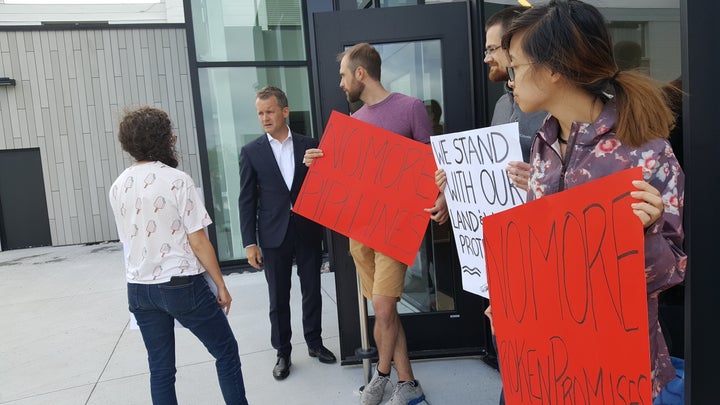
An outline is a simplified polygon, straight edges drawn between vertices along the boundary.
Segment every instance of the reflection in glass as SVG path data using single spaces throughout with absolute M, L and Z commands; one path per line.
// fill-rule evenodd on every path
M 398 7 L 415 5 L 422 4 L 422 2 L 417 0 L 380 0 L 380 6 L 381 8 L 392 7 Z
M 439 3 L 445 3 L 461 1 L 463 0 L 380 0 L 380 7 L 396 7 L 407 6 L 428 4 Z M 366 3 L 371 0 L 358 0 L 358 3 Z
M 616 60 L 619 54 L 622 58 L 619 62 L 620 68 L 635 68 L 662 82 L 671 82 L 681 75 L 681 34 L 679 0 L 644 0 L 642 7 L 634 2 L 613 0 L 595 4 L 608 22 L 608 27 L 613 41 Z M 500 1 L 485 1 L 483 5 L 487 16 L 492 15 L 503 7 L 516 2 Z M 493 91 L 488 101 L 489 105 L 494 105 L 498 97 L 503 93 L 499 90 Z
M 194 34 L 198 61 L 305 61 L 305 56 L 301 0 L 191 0 Z
M 428 110 L 434 132 L 443 133 L 442 113 L 444 102 L 442 79 L 441 40 L 425 40 L 412 42 L 373 44 L 382 57 L 382 69 L 381 78 L 383 86 L 389 91 L 405 94 L 423 100 Z M 413 265 L 408 267 L 402 298 L 398 306 L 399 313 L 418 312 L 430 312 L 455 309 L 455 302 L 452 276 L 449 271 L 453 255 L 448 223 L 442 226 L 432 223 L 429 227 Z
M 655 2 L 649 1 L 648 7 L 655 6 L 659 8 L 626 8 L 619 5 L 615 7 L 598 8 L 604 15 L 608 22 L 608 27 L 613 40 L 615 56 L 622 58 L 618 61 L 622 68 L 633 68 L 645 72 L 655 79 L 664 82 L 669 82 L 680 76 L 681 70 L 681 42 L 679 5 L 675 4 L 675 8 L 666 6 L 668 2 Z
M 441 40 L 426 40 L 400 43 L 373 44 L 380 54 L 382 59 L 382 83 L 387 90 L 413 96 L 423 100 L 436 99 L 442 106 L 443 102 L 441 51 Z
M 240 231 L 238 207 L 239 187 L 239 156 L 241 147 L 261 135 L 262 131 L 255 111 L 255 92 L 266 85 L 273 85 L 284 90 L 288 96 L 290 112 L 289 125 L 292 130 L 312 137 L 312 126 L 310 116 L 311 106 L 307 68 L 266 68 L 244 67 L 242 68 L 204 68 L 199 70 L 200 89 L 213 200 L 214 219 L 216 228 L 218 254 L 220 261 L 226 261 L 246 258 Z

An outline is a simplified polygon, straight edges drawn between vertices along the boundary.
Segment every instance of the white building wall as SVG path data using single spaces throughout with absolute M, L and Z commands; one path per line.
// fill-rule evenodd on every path
M 180 169 L 188 172 L 201 186 L 201 175 L 189 72 L 185 29 L 179 28 L 101 29 L 0 31 L 0 77 L 13 77 L 17 83 L 14 87 L 0 86 L 0 150 L 40 147 L 53 246 L 118 239 L 107 198 L 108 189 L 115 177 L 131 163 L 129 156 L 121 150 L 116 138 L 118 122 L 125 107 L 147 104 L 167 110 L 176 127 L 181 162 Z

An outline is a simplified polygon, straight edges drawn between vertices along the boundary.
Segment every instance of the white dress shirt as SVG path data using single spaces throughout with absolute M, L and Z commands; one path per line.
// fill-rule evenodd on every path
M 288 136 L 282 143 L 266 133 L 276 161 L 289 191 L 291 189 L 294 177 L 295 166 L 292 134 L 288 126 Z

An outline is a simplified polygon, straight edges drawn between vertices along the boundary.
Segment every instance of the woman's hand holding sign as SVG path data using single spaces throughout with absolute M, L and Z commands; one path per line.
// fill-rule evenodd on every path
M 529 190 L 528 189 L 528 184 L 530 173 L 531 166 L 527 163 L 520 161 L 509 161 L 506 169 L 512 182 L 515 187 L 525 191 Z
M 658 220 L 664 214 L 664 204 L 659 191 L 654 187 L 645 181 L 640 180 L 636 180 L 631 183 L 639 190 L 631 192 L 631 196 L 642 201 L 632 204 L 633 211 L 641 220 L 644 228 L 647 228 Z
M 440 191 L 441 192 L 443 192 L 447 183 L 447 178 L 446 173 L 444 169 L 438 169 L 435 173 L 435 180 L 436 184 Z

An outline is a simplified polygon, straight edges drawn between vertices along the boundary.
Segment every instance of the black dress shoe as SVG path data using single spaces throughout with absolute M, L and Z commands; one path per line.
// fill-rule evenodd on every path
M 275 366 L 273 369 L 273 377 L 277 380 L 282 380 L 286 378 L 289 374 L 291 365 L 290 356 L 278 356 Z
M 309 348 L 308 350 L 309 356 L 318 358 L 320 362 L 330 364 L 336 362 L 336 358 L 334 354 L 328 349 L 322 345 L 315 348 Z

